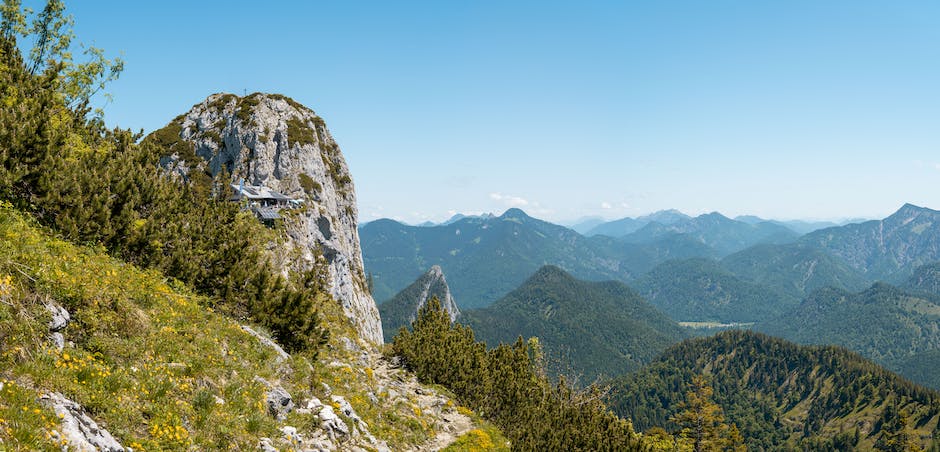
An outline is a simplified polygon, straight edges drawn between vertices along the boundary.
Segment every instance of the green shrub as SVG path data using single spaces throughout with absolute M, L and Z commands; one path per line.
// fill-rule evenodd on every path
M 313 145 L 317 143 L 316 131 L 298 118 L 293 117 L 287 120 L 287 131 L 288 145 L 291 146 L 298 143 L 302 145 Z
M 305 173 L 300 173 L 298 176 L 299 183 L 303 189 L 307 194 L 312 195 L 318 193 L 322 190 L 322 186 L 316 181 Z
M 606 450 L 628 451 L 645 449 L 629 423 L 614 416 L 599 400 L 599 391 L 596 387 L 579 392 L 570 388 L 563 380 L 556 385 L 550 384 L 541 367 L 541 351 L 536 340 L 524 341 L 520 338 L 512 345 L 503 344 L 489 351 L 484 344 L 475 340 L 472 330 L 460 324 L 451 324 L 449 316 L 435 297 L 420 309 L 411 331 L 403 327 L 394 339 L 392 349 L 417 376 L 421 382 L 440 384 L 450 389 L 461 403 L 480 413 L 502 429 L 515 450 L 594 450 L 602 444 Z

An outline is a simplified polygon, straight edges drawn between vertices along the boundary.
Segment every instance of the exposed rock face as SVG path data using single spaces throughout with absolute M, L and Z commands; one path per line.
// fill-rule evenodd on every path
M 354 186 L 344 158 L 322 119 L 311 110 L 284 96 L 257 93 L 244 97 L 227 94 L 214 94 L 150 136 L 169 147 L 174 154 L 161 160 L 164 166 L 196 183 L 224 172 L 236 183 L 264 186 L 292 198 L 303 200 L 303 208 L 297 209 L 298 215 L 285 216 L 287 244 L 276 251 L 282 270 L 306 270 L 314 264 L 319 251 L 328 264 L 332 296 L 341 303 L 346 314 L 356 323 L 363 338 L 376 343 L 382 342 L 382 328 L 377 308 L 366 286 L 357 227 L 357 208 Z
M 452 322 L 461 314 L 452 295 L 442 270 L 440 266 L 434 265 L 417 280 L 394 297 L 381 305 L 380 310 L 386 341 L 390 341 L 400 327 L 409 325 L 415 320 L 417 313 L 431 298 L 436 297 L 440 300 L 442 306 L 448 313 Z
M 54 409 L 56 415 L 60 417 L 62 434 L 67 442 L 69 450 L 88 451 L 124 452 L 125 448 L 113 438 L 111 434 L 98 426 L 96 422 L 89 417 L 81 406 L 58 393 L 50 393 L 42 396 L 43 401 Z M 63 450 L 67 449 L 63 445 Z

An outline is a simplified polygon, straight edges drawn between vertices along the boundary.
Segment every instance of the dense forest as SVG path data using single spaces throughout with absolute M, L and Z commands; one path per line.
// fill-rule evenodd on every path
M 864 291 L 853 293 L 833 288 L 820 289 L 809 296 L 796 308 L 781 316 L 756 326 L 760 331 L 802 344 L 839 345 L 854 351 L 896 372 L 903 372 L 905 364 L 920 354 L 936 350 L 940 345 L 940 299 L 929 294 L 916 295 L 884 283 L 876 283 Z M 931 377 L 922 376 L 915 381 L 923 385 Z M 910 379 L 916 376 L 903 374 Z
M 904 413 L 907 418 L 902 430 L 916 439 L 918 445 L 937 447 L 937 421 L 940 416 L 940 393 L 913 384 L 849 351 L 836 347 L 815 347 L 801 346 L 757 333 L 730 330 L 711 337 L 686 341 L 672 347 L 653 363 L 640 371 L 616 380 L 608 400 L 616 413 L 631 417 L 639 430 L 647 430 L 655 426 L 664 426 L 668 430 L 678 429 L 672 419 L 688 388 L 697 376 L 706 375 L 714 389 L 714 401 L 723 408 L 728 420 L 736 425 L 751 450 L 865 450 L 874 447 L 891 432 L 884 427 L 894 420 L 892 413 Z M 900 408 L 892 412 L 888 407 Z
M 501 343 L 511 343 L 518 337 L 538 337 L 545 354 L 545 364 L 550 375 L 565 375 L 572 381 L 587 384 L 600 377 L 612 377 L 635 370 L 650 361 L 669 346 L 687 337 L 682 328 L 648 303 L 634 291 L 622 283 L 614 281 L 596 282 L 578 280 L 556 266 L 545 266 L 532 275 L 524 284 L 487 308 L 464 311 L 458 321 L 471 327 L 478 338 L 493 348 Z

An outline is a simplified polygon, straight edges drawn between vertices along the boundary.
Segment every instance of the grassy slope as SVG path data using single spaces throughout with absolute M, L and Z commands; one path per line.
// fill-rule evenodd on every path
M 55 390 L 84 406 L 94 419 L 124 445 L 138 449 L 255 449 L 259 437 L 281 438 L 277 427 L 290 424 L 305 432 L 316 422 L 314 415 L 293 412 L 280 424 L 266 413 L 265 388 L 253 381 L 255 376 L 278 382 L 299 402 L 314 396 L 327 401 L 320 382 L 326 383 L 349 400 L 377 437 L 387 440 L 392 448 L 421 443 L 434 433 L 429 421 L 407 403 L 382 403 L 384 395 L 378 390 L 370 368 L 319 364 L 333 360 L 353 362 L 336 340 L 318 363 L 300 355 L 279 363 L 276 354 L 243 331 L 235 321 L 212 311 L 207 300 L 168 280 L 157 272 L 141 270 L 107 256 L 101 249 L 77 246 L 55 238 L 24 215 L 0 205 L 0 380 L 0 450 L 6 445 L 28 449 L 56 449 L 52 432 L 60 428 L 54 414 L 36 401 L 41 394 Z M 50 317 L 42 303 L 50 298 L 67 308 L 74 319 L 64 331 L 68 345 L 61 353 L 50 346 L 46 325 Z M 355 333 L 337 306 L 322 307 L 334 338 Z M 368 403 L 367 392 L 377 393 L 380 403 Z

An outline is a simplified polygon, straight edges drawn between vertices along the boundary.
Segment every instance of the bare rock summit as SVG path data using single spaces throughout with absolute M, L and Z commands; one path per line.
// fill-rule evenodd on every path
M 380 309 L 386 341 L 390 341 L 400 327 L 410 325 L 415 319 L 417 314 L 426 303 L 434 297 L 438 298 L 442 306 L 447 312 L 452 323 L 460 314 L 459 309 L 447 283 L 443 272 L 440 266 L 434 265 L 413 283 L 404 289 L 391 299 L 381 304 Z
M 357 208 L 355 190 L 349 170 L 337 144 L 332 137 L 323 119 L 310 109 L 283 95 L 255 93 L 244 97 L 228 94 L 213 94 L 150 136 L 173 153 L 161 160 L 163 166 L 196 186 L 210 189 L 214 177 L 224 174 L 233 180 L 233 194 L 243 187 L 262 187 L 294 200 L 294 208 L 281 214 L 287 232 L 286 243 L 273 251 L 274 257 L 282 271 L 310 269 L 321 255 L 328 265 L 331 295 L 341 303 L 347 316 L 355 323 L 362 338 L 373 343 L 382 343 L 383 337 L 379 313 L 366 285 L 357 226 Z

